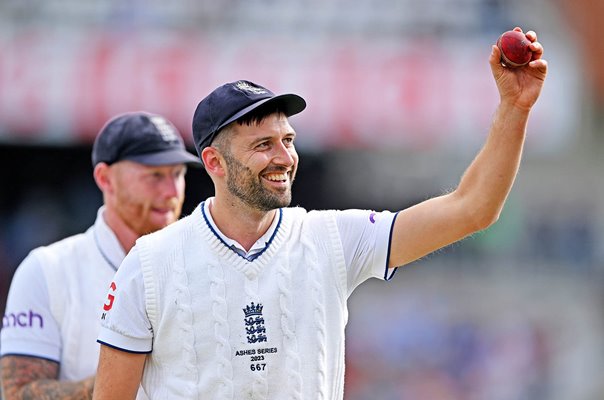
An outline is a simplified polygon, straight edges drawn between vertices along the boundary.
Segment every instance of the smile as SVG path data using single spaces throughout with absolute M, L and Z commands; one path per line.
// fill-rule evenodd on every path
M 286 173 L 280 173 L 276 174 L 268 174 L 264 176 L 264 178 L 270 181 L 275 182 L 284 182 L 288 180 L 288 177 Z
M 167 214 L 168 213 L 173 212 L 173 209 L 171 208 L 159 208 L 156 207 L 152 208 L 152 210 L 157 213 Z

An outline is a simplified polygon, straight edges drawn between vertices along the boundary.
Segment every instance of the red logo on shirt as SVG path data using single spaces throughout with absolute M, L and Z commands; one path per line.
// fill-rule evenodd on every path
M 109 293 L 107 297 L 108 301 L 108 303 L 103 304 L 103 308 L 105 311 L 109 311 L 112 307 L 115 297 L 113 294 Z M 110 286 L 111 291 L 115 291 L 116 289 L 116 287 L 115 282 L 112 282 Z

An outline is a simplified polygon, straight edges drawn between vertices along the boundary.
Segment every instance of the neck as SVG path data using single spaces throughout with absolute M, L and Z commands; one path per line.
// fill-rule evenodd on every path
M 131 250 L 140 235 L 131 229 L 114 211 L 107 207 L 103 213 L 103 217 L 106 223 L 114 233 L 119 242 L 126 254 Z
M 277 212 L 276 209 L 268 212 L 251 209 L 240 202 L 234 201 L 226 201 L 216 196 L 211 202 L 209 206 L 210 211 L 215 224 L 222 233 L 240 244 L 248 251 L 259 238 L 266 233 L 273 221 Z

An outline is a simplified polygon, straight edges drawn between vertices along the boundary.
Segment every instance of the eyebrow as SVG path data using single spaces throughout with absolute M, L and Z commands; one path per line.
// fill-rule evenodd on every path
M 254 145 L 261 142 L 265 141 L 269 141 L 274 139 L 274 136 L 264 136 L 253 140 L 250 145 Z M 292 130 L 284 135 L 284 137 L 295 137 L 296 135 L 295 131 Z
M 261 142 L 269 140 L 271 140 L 274 138 L 271 136 L 266 136 L 262 137 L 255 139 L 251 142 L 252 145 Z

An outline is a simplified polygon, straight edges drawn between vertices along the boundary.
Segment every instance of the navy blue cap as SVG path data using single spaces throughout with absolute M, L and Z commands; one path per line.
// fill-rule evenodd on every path
M 100 131 L 94 143 L 92 151 L 92 163 L 94 167 L 101 162 L 111 164 L 123 160 L 127 160 L 150 166 L 158 166 L 178 164 L 184 164 L 201 167 L 201 161 L 186 150 L 182 137 L 176 128 L 165 118 L 161 116 L 144 112 L 133 112 L 119 115 L 108 121 Z
M 211 144 L 217 133 L 225 126 L 264 104 L 275 103 L 279 108 L 288 117 L 303 111 L 306 107 L 306 101 L 297 94 L 288 94 L 276 95 L 271 91 L 253 82 L 242 80 L 233 82 L 227 83 L 219 87 L 212 92 L 199 103 L 194 114 L 192 126 L 195 147 L 200 157 L 203 149 Z

